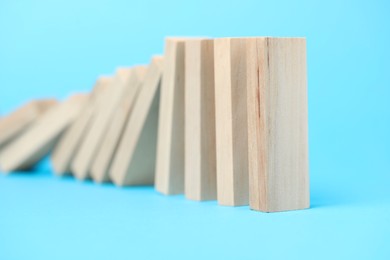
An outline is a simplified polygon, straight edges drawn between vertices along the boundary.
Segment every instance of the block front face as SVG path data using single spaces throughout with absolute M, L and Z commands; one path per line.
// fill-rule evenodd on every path
M 247 148 L 246 83 L 245 39 L 237 38 L 227 39 L 215 39 L 214 53 L 215 61 L 215 77 L 216 133 L 218 201 L 222 205 L 236 206 L 248 204 L 248 195 L 249 191 L 248 176 Z
M 249 40 L 247 52 L 248 62 L 248 131 L 249 149 L 250 189 L 251 198 L 250 203 L 252 209 L 270 212 L 309 208 L 308 146 L 307 119 L 306 45 L 304 39 L 292 38 L 262 38 Z
M 159 120 L 158 137 L 156 168 L 156 189 L 163 194 L 179 194 L 184 192 L 184 100 L 184 75 L 185 71 L 184 58 L 185 40 L 181 39 L 167 39 L 164 57 L 164 69 L 161 88 Z
M 186 42 L 185 51 L 185 99 L 185 192 L 186 198 L 194 200 L 200 200 L 201 196 L 201 134 L 201 77 L 201 40 L 192 40 Z
M 185 77 L 186 81 L 185 88 L 185 169 L 185 194 L 188 199 L 197 200 L 211 200 L 216 199 L 216 171 L 215 138 L 215 123 L 214 80 L 214 57 L 213 40 L 200 39 L 186 41 L 186 73 Z

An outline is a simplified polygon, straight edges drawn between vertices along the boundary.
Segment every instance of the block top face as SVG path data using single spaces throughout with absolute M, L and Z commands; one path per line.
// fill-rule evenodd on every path
M 160 69 L 163 65 L 163 63 L 164 59 L 163 56 L 153 56 L 151 60 L 151 65 L 154 65 L 159 67 Z
M 165 40 L 166 42 L 170 41 L 168 42 L 183 42 L 187 41 L 196 40 L 206 39 L 208 37 L 166 37 Z
M 80 102 L 84 102 L 89 98 L 89 94 L 85 93 L 77 93 L 70 95 L 66 100 L 67 103 L 69 101 L 71 103 L 76 102 L 76 103 Z

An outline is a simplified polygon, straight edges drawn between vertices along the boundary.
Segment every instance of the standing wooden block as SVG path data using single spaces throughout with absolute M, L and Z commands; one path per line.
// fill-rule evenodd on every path
M 149 185 L 154 183 L 156 153 L 158 120 L 159 94 L 160 79 L 162 74 L 162 69 L 163 59 L 160 57 L 154 57 L 148 68 L 142 85 L 129 118 L 118 148 L 114 157 L 110 170 L 110 178 L 115 184 L 120 186 L 133 185 Z
M 246 43 L 245 39 L 237 38 L 223 38 L 214 40 L 215 74 L 215 93 L 216 115 L 216 140 L 217 162 L 217 177 L 218 203 L 222 205 L 231 206 L 247 205 L 249 201 L 248 159 L 247 120 L 246 69 Z
M 250 195 L 250 207 L 255 210 L 272 212 L 309 208 L 308 140 L 307 82 L 306 59 L 306 41 L 302 38 L 253 38 L 248 40 L 247 52 L 248 90 L 248 127 L 249 149 Z
M 26 130 L 27 130 L 30 125 L 49 109 L 58 103 L 53 99 L 48 99 L 44 100 L 40 100 L 32 101 L 26 104 L 15 111 L 9 115 L 1 119 L 0 124 L 0 150 L 5 148 L 4 147 L 8 144 Z
M 133 69 L 127 83 L 128 86 L 122 96 L 120 103 L 112 116 L 112 120 L 107 132 L 102 141 L 102 143 L 97 155 L 93 161 L 91 168 L 91 175 L 94 181 L 99 182 L 105 182 L 109 181 L 109 170 L 114 156 L 122 136 L 125 127 L 132 110 L 146 71 L 145 66 L 138 66 Z
M 214 47 L 213 40 L 207 39 L 195 39 L 186 41 L 185 52 L 185 194 L 186 198 L 193 200 L 213 200 L 217 198 L 216 169 L 215 116 L 214 61 Z
M 177 194 L 184 193 L 184 95 L 185 67 L 184 61 L 185 51 L 185 39 L 166 39 L 163 74 L 161 89 L 160 106 L 157 153 L 155 186 L 156 190 L 164 194 Z
M 103 101 L 109 90 L 109 87 L 112 81 L 112 77 L 103 76 L 98 78 L 91 94 L 91 96 L 82 109 L 80 114 L 69 128 L 63 135 L 56 146 L 51 157 L 53 167 L 56 174 L 60 176 L 63 175 L 68 174 L 72 171 L 70 167 L 74 157 L 78 150 L 79 146 L 91 124 L 93 118 L 97 111 L 98 104 Z
M 7 147 L 3 152 L 0 160 L 0 164 L 3 171 L 7 172 L 28 169 L 32 167 L 40 160 L 51 151 L 62 132 L 67 128 L 76 117 L 88 96 L 79 94 L 73 96 L 64 102 L 52 108 L 35 122 L 31 127 Z

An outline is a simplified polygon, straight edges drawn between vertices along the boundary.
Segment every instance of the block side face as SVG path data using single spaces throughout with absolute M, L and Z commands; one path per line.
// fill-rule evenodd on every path
M 201 72 L 201 46 L 200 41 L 187 41 L 185 48 L 185 165 L 185 194 L 186 198 L 194 200 L 200 200 L 201 194 L 201 158 L 202 154 L 201 147 L 201 84 L 202 77 Z
M 62 175 L 71 171 L 70 166 L 76 152 L 77 152 L 78 146 L 86 132 L 87 132 L 91 121 L 93 117 L 93 110 L 91 107 L 87 107 L 65 133 L 61 137 L 52 154 L 51 160 L 55 171 L 57 175 Z
M 248 161 L 247 113 L 247 98 L 246 51 L 246 39 L 240 38 L 231 40 L 231 96 L 232 118 L 233 140 L 233 167 L 234 189 L 234 205 L 245 205 L 249 204 L 249 184 Z
M 175 70 L 175 78 L 173 98 L 172 124 L 171 139 L 171 151 L 170 160 L 169 181 L 169 185 L 168 194 L 180 194 L 184 193 L 184 122 L 184 100 L 185 66 L 185 41 L 182 42 L 177 42 Z
M 124 180 L 124 185 L 153 185 L 155 178 L 155 167 L 157 148 L 158 111 L 159 107 L 160 92 L 158 88 L 157 91 L 155 91 L 153 100 L 149 107 L 147 112 L 147 116 L 143 125 L 138 139 L 135 145 L 135 148 L 132 155 L 131 161 Z
M 138 146 L 137 145 L 142 134 L 150 109 L 154 97 L 156 92 L 160 87 L 161 69 L 160 64 L 152 62 L 146 74 L 145 79 L 136 100 L 120 142 L 120 144 L 117 150 L 112 164 L 109 171 L 110 176 L 114 183 L 121 186 L 134 184 L 128 182 L 129 179 L 136 179 L 142 172 L 130 170 L 135 167 L 132 166 L 134 154 L 137 153 Z M 149 158 L 148 165 L 155 165 L 155 159 L 151 162 Z
M 250 204 L 251 209 L 262 211 L 267 211 L 267 165 L 268 133 L 266 120 L 267 116 L 266 103 L 268 99 L 265 93 L 269 75 L 268 66 L 266 42 L 265 38 L 247 40 L 247 81 L 248 91 L 247 96 L 248 102 L 247 106 L 248 110 L 248 153 Z
M 156 190 L 164 194 L 169 193 L 169 178 L 172 135 L 171 137 L 172 128 L 174 93 L 174 87 L 176 74 L 175 70 L 176 54 L 177 43 L 173 40 L 167 39 L 165 45 L 164 61 L 163 70 L 163 74 L 161 86 L 160 99 L 159 118 L 157 151 L 155 185 Z
M 272 212 L 305 208 L 309 207 L 309 188 L 308 167 L 307 98 L 306 59 L 306 47 L 304 39 L 274 39 L 270 38 L 268 42 L 269 80 L 266 91 L 268 99 L 267 108 L 267 128 L 269 129 L 268 142 L 268 211 Z
M 67 101 L 62 104 L 58 105 L 43 116 L 27 131 L 25 133 L 2 152 L 1 162 L 1 166 L 4 171 L 12 171 L 30 168 L 51 150 L 58 139 L 58 138 L 74 119 L 79 111 L 80 107 L 80 102 L 71 102 Z
M 232 140 L 233 136 L 232 127 L 232 104 L 231 100 L 232 96 L 231 69 L 230 40 L 228 39 L 216 39 L 214 43 L 215 82 L 215 100 L 216 126 L 216 147 L 217 169 L 217 193 L 218 203 L 222 205 L 234 205 L 234 193 L 233 189 L 234 185 L 233 170 L 233 147 Z
M 215 88 L 214 65 L 214 44 L 213 40 L 203 40 L 201 48 L 201 67 L 200 104 L 201 114 L 200 118 L 201 144 L 201 196 L 200 200 L 215 200 L 217 197 L 216 162 L 216 140 L 215 117 Z

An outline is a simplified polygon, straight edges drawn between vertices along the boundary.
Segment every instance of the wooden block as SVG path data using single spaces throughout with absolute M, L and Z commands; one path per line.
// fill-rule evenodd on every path
M 249 149 L 250 195 L 250 205 L 251 209 L 267 212 L 273 212 L 309 208 L 308 137 L 307 79 L 306 62 L 306 42 L 304 38 L 253 38 L 248 40 L 247 52 L 248 90 L 248 127 Z
M 57 104 L 57 101 L 53 99 L 46 99 L 40 100 L 32 101 L 24 105 L 9 115 L 1 119 L 0 124 L 0 150 L 5 148 L 4 147 L 8 144 L 26 130 L 27 130 L 29 126 L 50 108 Z
M 184 193 L 184 96 L 185 68 L 184 61 L 185 57 L 185 39 L 180 39 L 168 38 L 166 42 L 164 58 L 163 78 L 162 78 L 160 102 L 158 137 L 155 186 L 156 190 L 164 194 L 177 194 Z
M 113 159 L 129 117 L 133 108 L 134 103 L 141 87 L 146 70 L 146 67 L 142 66 L 137 66 L 131 71 L 131 75 L 126 83 L 128 87 L 125 90 L 121 98 L 120 103 L 112 116 L 112 120 L 104 137 L 96 157 L 94 159 L 91 168 L 91 175 L 94 181 L 99 182 L 105 182 L 109 181 L 109 171 Z
M 193 200 L 215 200 L 217 196 L 216 171 L 216 152 L 215 129 L 214 64 L 214 47 L 213 40 L 209 39 L 196 39 L 186 41 L 185 50 L 185 194 L 186 198 Z
M 154 57 L 146 72 L 143 83 L 129 118 L 118 148 L 114 157 L 110 170 L 110 178 L 115 184 L 120 186 L 135 185 L 149 185 L 154 183 L 157 137 L 159 98 L 159 90 L 163 61 L 162 57 Z
M 93 118 L 99 103 L 103 102 L 112 81 L 112 77 L 103 76 L 98 78 L 88 101 L 80 112 L 80 114 L 66 132 L 62 136 L 55 148 L 51 157 L 52 164 L 56 175 L 63 175 L 70 174 L 71 170 L 70 166 L 73 161 L 74 157 L 78 150 L 79 146 L 91 124 Z
M 249 202 L 249 191 L 247 129 L 247 106 L 246 83 L 246 50 L 245 39 L 237 38 L 222 38 L 214 40 L 215 84 L 216 126 L 217 175 L 217 179 L 218 203 L 222 205 L 231 206 L 247 205 Z
M 100 147 L 102 139 L 105 135 L 112 120 L 112 118 L 118 106 L 123 95 L 128 87 L 127 82 L 132 70 L 131 68 L 120 68 L 114 77 L 109 92 L 104 96 L 104 101 L 99 103 L 96 113 L 86 134 L 80 145 L 81 145 L 71 165 L 72 172 L 77 179 L 84 180 L 91 177 L 91 167 L 94 159 Z
M 1 169 L 6 172 L 28 169 L 32 167 L 40 160 L 49 153 L 51 149 L 55 146 L 56 142 L 61 134 L 76 117 L 85 101 L 86 101 L 87 96 L 83 94 L 79 94 L 71 97 L 69 99 L 62 103 L 53 107 L 35 122 L 33 124 L 30 128 L 8 146 L 6 147 L 1 156 L 0 161 Z

